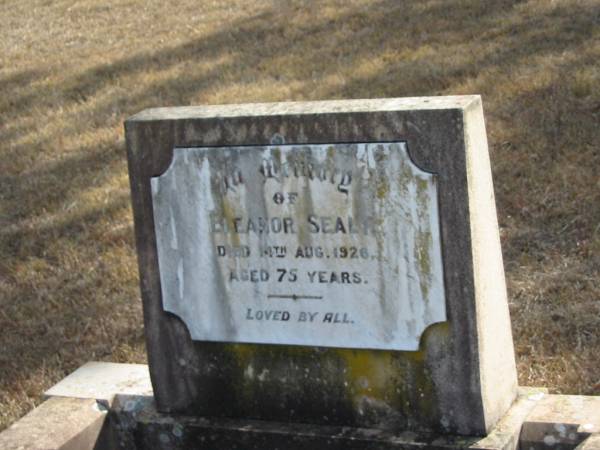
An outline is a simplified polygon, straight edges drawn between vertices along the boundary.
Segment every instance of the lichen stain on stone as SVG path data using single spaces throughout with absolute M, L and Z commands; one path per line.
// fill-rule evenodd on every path
M 386 176 L 379 176 L 377 179 L 376 194 L 377 198 L 381 200 L 384 200 L 389 192 L 389 184 Z
M 430 229 L 419 226 L 418 230 L 416 230 L 416 235 L 414 252 L 414 256 L 419 266 L 419 283 L 424 301 L 428 301 L 429 297 L 429 293 L 433 278 L 431 263 L 431 254 L 433 250 L 433 241 L 432 234 Z M 417 211 L 421 223 L 427 226 L 429 222 L 428 212 L 430 209 L 429 181 L 421 177 L 416 177 L 417 196 L 416 197 L 418 207 Z
M 257 394 L 255 389 L 256 385 L 255 372 L 256 374 L 256 358 L 259 347 L 255 344 L 231 344 L 226 347 L 231 353 L 236 364 L 234 371 L 234 376 L 231 385 L 235 392 L 236 401 L 240 402 L 240 406 L 243 410 L 243 405 L 249 405 L 253 403 Z
M 326 151 L 328 161 L 333 161 L 335 157 L 336 153 L 336 150 L 334 146 L 329 146 Z
M 247 366 L 255 355 L 257 351 L 257 344 L 230 344 L 228 347 L 235 356 L 238 361 L 242 367 Z
M 382 401 L 386 400 L 391 363 L 391 356 L 390 352 L 372 352 L 360 350 L 354 350 L 340 349 L 335 352 L 344 361 L 346 382 L 350 393 L 354 401 L 363 396 L 372 397 Z
M 281 365 L 281 361 L 286 361 L 286 364 L 295 360 L 306 360 L 314 355 L 314 351 L 311 347 L 299 346 L 266 346 L 258 344 L 229 344 L 228 348 L 236 361 L 238 369 L 241 375 L 241 383 L 238 387 L 243 397 L 247 397 L 252 394 L 254 387 L 260 381 L 260 375 L 264 373 L 265 368 L 270 368 L 269 372 L 271 372 Z
M 344 372 L 346 391 L 356 409 L 365 407 L 365 397 L 371 400 L 368 404 L 390 407 L 400 411 L 407 402 L 411 403 L 411 398 L 414 393 L 412 388 L 406 384 L 408 380 L 418 380 L 417 391 L 431 391 L 431 383 L 424 371 L 424 352 L 399 352 L 337 349 L 336 354 L 342 360 L 345 367 Z
M 428 199 L 427 191 L 429 186 L 429 180 L 420 176 L 416 176 L 415 178 L 417 185 L 417 196 L 426 199 Z
M 278 147 L 274 147 L 276 148 L 272 148 L 270 152 L 273 158 L 278 162 L 279 166 L 281 166 L 282 154 L 281 149 Z
M 226 196 L 221 197 L 219 202 L 221 207 L 222 216 L 226 221 L 228 223 L 233 223 L 235 217 L 235 213 L 234 209 L 228 200 Z M 229 243 L 233 246 L 240 246 L 240 235 L 237 233 L 229 233 L 225 236 L 232 241 Z
M 261 402 L 275 402 L 282 408 L 299 395 L 305 395 L 311 392 L 328 399 L 339 407 L 345 404 L 338 412 L 342 414 L 354 414 L 357 424 L 376 425 L 381 418 L 393 414 L 399 422 L 413 420 L 415 416 L 421 416 L 427 424 L 437 415 L 434 385 L 426 366 L 427 341 L 431 339 L 423 338 L 420 351 L 411 352 L 379 351 L 331 348 L 326 349 L 304 346 L 268 346 L 256 344 L 228 344 L 223 348 L 235 359 L 231 387 L 234 391 L 238 409 L 250 411 L 256 406 L 258 399 L 262 398 Z M 447 322 L 428 327 L 423 336 L 435 333 L 443 337 L 447 335 Z M 269 368 L 270 389 L 265 392 L 265 384 L 260 382 L 259 376 L 265 368 Z M 410 423 L 404 424 L 410 428 Z
M 423 298 L 426 302 L 429 297 L 429 292 L 432 280 L 430 254 L 431 248 L 433 244 L 432 239 L 431 232 L 420 229 L 417 232 L 415 250 L 415 258 L 419 266 L 419 283 Z
M 399 173 L 398 171 L 396 180 L 398 184 L 399 190 L 402 196 L 405 197 L 409 195 L 409 189 L 408 187 L 410 183 L 412 183 L 415 178 L 409 162 L 408 164 L 405 160 L 401 166 Z

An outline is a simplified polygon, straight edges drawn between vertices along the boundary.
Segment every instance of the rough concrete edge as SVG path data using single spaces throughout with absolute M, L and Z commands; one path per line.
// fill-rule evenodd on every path
M 100 404 L 107 408 L 111 407 L 115 394 L 153 395 L 148 368 L 146 364 L 135 364 L 100 362 L 91 361 L 86 363 L 45 391 L 44 398 L 61 397 L 89 399 L 94 399 Z M 90 385 L 90 379 L 97 381 L 96 385 Z
M 58 450 L 97 450 L 97 444 L 108 417 L 108 410 L 104 410 L 101 406 L 99 409 L 104 413 L 103 416 L 99 417 L 95 422 L 82 429 L 71 439 L 62 445 Z
M 98 406 L 94 399 L 83 399 L 64 397 L 54 397 L 48 399 L 0 434 L 0 449 L 5 450 L 92 450 L 96 448 L 96 443 L 106 420 L 108 410 Z
M 94 449 L 107 417 L 107 413 L 112 406 L 116 395 L 122 393 L 145 395 L 152 392 L 147 365 L 98 362 L 91 361 L 86 363 L 64 378 L 45 392 L 43 397 L 45 401 L 25 416 L 0 433 L 0 447 L 4 450 L 18 449 L 23 450 L 81 450 Z M 77 430 L 72 430 L 73 424 L 61 406 L 75 400 L 81 400 L 81 415 L 90 414 L 89 406 L 92 406 L 96 419 Z M 39 442 L 39 446 L 24 441 L 31 436 L 30 432 L 20 430 L 24 425 L 42 430 L 48 429 L 47 435 L 66 436 L 65 440 L 52 442 L 50 448 L 47 442 Z M 88 378 L 102 380 L 95 385 L 88 385 L 82 388 Z M 57 425 L 51 425 L 51 421 L 62 416 L 66 416 Z M 24 446 L 19 442 L 25 442 Z
M 537 409 L 533 410 L 524 421 L 521 431 L 520 439 L 523 450 L 537 450 L 550 447 L 575 448 L 588 450 L 600 448 L 600 397 L 594 396 L 564 395 L 547 395 L 540 402 Z
M 600 433 L 594 433 L 588 437 L 575 448 L 575 450 L 600 450 Z
M 525 387 L 519 387 L 517 397 L 515 401 L 503 417 L 497 423 L 486 437 L 483 438 L 469 448 L 481 450 L 488 449 L 517 450 L 519 448 L 521 427 L 525 419 L 542 399 L 547 395 L 547 388 Z

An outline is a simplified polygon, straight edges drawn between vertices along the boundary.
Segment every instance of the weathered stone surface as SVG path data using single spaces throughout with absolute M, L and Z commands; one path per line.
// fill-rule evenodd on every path
M 111 394 L 110 408 L 105 408 L 92 399 L 54 397 L 44 403 L 0 435 L 0 449 L 41 450 L 53 449 L 70 450 L 93 450 L 204 449 L 312 449 L 316 448 L 365 449 L 417 449 L 560 450 L 598 450 L 599 425 L 599 397 L 548 395 L 545 388 L 519 388 L 517 398 L 509 410 L 485 437 L 447 435 L 428 432 L 286 423 L 279 421 L 261 421 L 246 419 L 210 418 L 164 414 L 157 411 L 152 396 L 118 393 L 125 386 L 139 386 L 141 370 L 133 370 L 126 364 L 95 363 L 95 374 L 104 373 L 109 378 L 113 378 L 112 386 L 120 386 Z M 107 381 L 92 375 L 87 390 L 91 392 L 106 392 Z M 80 395 L 73 377 L 68 377 L 57 385 L 62 387 L 62 394 L 68 395 L 67 386 L 75 386 L 73 394 Z
M 550 395 L 544 397 L 524 421 L 520 438 L 523 450 L 539 450 L 547 448 L 552 448 L 556 450 L 570 450 L 582 444 L 580 448 L 592 449 L 597 441 L 596 437 L 592 438 L 593 434 L 600 435 L 600 397 L 561 395 Z M 589 442 L 583 443 L 589 438 Z
M 16 423 L 0 434 L 0 450 L 91 450 L 95 448 L 99 436 L 107 414 L 107 410 L 99 405 L 95 400 L 72 398 L 54 397 L 44 402 Z
M 600 433 L 594 433 L 588 437 L 576 447 L 576 450 L 600 450 Z
M 536 406 L 537 400 L 532 399 L 533 390 L 522 389 L 517 400 L 508 413 L 485 438 L 435 435 L 431 433 L 343 427 L 256 421 L 252 420 L 203 418 L 165 415 L 157 412 L 150 397 L 130 396 L 117 396 L 108 421 L 115 448 L 132 449 L 256 449 L 262 450 L 284 448 L 289 450 L 314 449 L 394 449 L 415 450 L 420 449 L 435 450 L 439 449 L 456 450 L 461 449 L 484 450 L 517 450 L 519 443 L 519 430 L 525 416 Z
M 483 434 L 492 428 L 507 410 L 516 396 L 516 374 L 486 140 L 480 98 L 473 96 L 464 97 L 246 105 L 148 110 L 126 121 L 130 175 L 151 376 L 159 410 L 209 416 L 234 417 L 411 430 L 432 430 L 469 435 Z M 173 163 L 174 149 L 249 146 L 266 147 L 274 144 L 301 145 L 381 143 L 404 143 L 414 164 L 436 178 L 444 288 L 447 321 L 429 326 L 422 335 L 418 351 L 374 350 L 318 346 L 194 341 L 184 321 L 163 309 L 174 301 L 163 297 L 151 180 L 164 174 Z M 199 302 L 209 302 L 210 291 L 197 292 Z M 178 240 L 178 246 L 185 247 L 191 244 Z
M 211 148 L 176 148 L 170 168 L 161 176 L 152 178 L 153 206 L 164 311 L 172 312 L 183 320 L 194 341 L 206 341 L 304 345 L 330 347 L 403 350 L 417 351 L 421 335 L 429 325 L 446 320 L 439 220 L 435 176 L 419 169 L 411 162 L 404 142 L 390 143 Z
M 135 395 L 152 395 L 152 388 L 147 365 L 100 362 L 88 362 L 69 375 L 45 392 L 45 397 L 66 397 L 94 399 L 108 407 L 113 397 L 116 393 Z

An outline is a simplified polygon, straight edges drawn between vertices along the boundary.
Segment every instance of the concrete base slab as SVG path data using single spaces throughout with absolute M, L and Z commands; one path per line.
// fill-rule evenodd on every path
M 0 450 L 50 450 L 54 449 L 71 450 L 94 449 L 98 441 L 103 424 L 107 414 L 107 409 L 92 399 L 65 398 L 58 397 L 47 400 L 16 423 L 0 434 Z
M 596 433 L 591 435 L 587 438 L 580 444 L 576 447 L 576 450 L 600 450 L 600 433 Z
M 375 429 L 295 424 L 264 421 L 167 415 L 157 412 L 151 390 L 147 366 L 139 365 L 102 363 L 88 363 L 47 391 L 48 400 L 8 429 L 0 434 L 0 450 L 38 450 L 181 449 L 259 449 L 314 450 L 318 448 L 353 450 L 363 449 L 446 450 L 464 449 L 481 450 L 600 450 L 600 397 L 547 395 L 544 388 L 520 388 L 518 399 L 496 427 L 486 437 L 470 437 L 387 431 Z
M 509 412 L 487 437 L 444 436 L 411 432 L 396 432 L 373 429 L 283 423 L 249 420 L 204 418 L 166 415 L 156 411 L 152 397 L 116 395 L 109 418 L 111 439 L 128 449 L 261 449 L 312 450 L 316 448 L 339 449 L 405 449 L 458 449 L 517 450 L 521 424 L 545 393 L 542 389 L 521 389 L 519 397 Z
M 542 399 L 527 418 L 523 425 L 521 435 L 521 450 L 537 450 L 550 447 L 556 450 L 569 450 L 581 445 L 590 450 L 594 441 L 600 444 L 600 397 L 561 395 L 550 395 Z M 595 434 L 594 438 L 584 443 L 586 439 Z
M 135 395 L 152 395 L 152 388 L 147 365 L 137 364 L 125 364 L 101 362 L 88 362 L 69 375 L 44 393 L 46 397 L 66 397 L 94 399 L 108 407 L 115 393 Z

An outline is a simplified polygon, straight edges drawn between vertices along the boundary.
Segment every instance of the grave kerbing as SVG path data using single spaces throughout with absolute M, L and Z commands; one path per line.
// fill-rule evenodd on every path
M 402 430 L 430 430 L 448 434 L 485 435 L 509 408 L 516 395 L 516 373 L 481 100 L 476 96 L 365 100 L 153 109 L 140 113 L 125 122 L 150 371 L 158 410 L 199 416 L 244 418 Z M 443 308 L 432 307 L 421 331 L 406 332 L 406 336 L 420 336 L 418 349 L 401 340 L 385 347 L 386 334 L 366 343 L 364 335 L 353 347 L 351 335 L 339 342 L 313 330 L 304 342 L 300 331 L 260 340 L 260 329 L 239 333 L 233 319 L 234 330 L 211 330 L 212 320 L 190 325 L 195 315 L 215 308 L 181 311 L 192 304 L 222 306 L 236 300 L 245 315 L 268 295 L 320 296 L 340 301 L 334 293 L 349 293 L 345 288 L 298 292 L 262 290 L 254 287 L 236 291 L 228 287 L 235 279 L 215 281 L 233 268 L 225 263 L 210 266 L 196 250 L 209 243 L 217 261 L 220 251 L 244 251 L 244 241 L 233 247 L 227 239 L 247 238 L 252 252 L 258 243 L 247 237 L 254 232 L 239 209 L 228 219 L 222 207 L 208 234 L 193 228 L 212 226 L 203 202 L 224 187 L 240 182 L 236 174 L 226 182 L 208 173 L 209 182 L 183 183 L 206 193 L 194 201 L 197 190 L 177 197 L 178 188 L 161 197 L 161 181 L 175 164 L 183 161 L 183 171 L 210 166 L 216 152 L 227 155 L 246 169 L 238 188 L 247 187 L 250 198 L 273 199 L 278 185 L 286 195 L 297 188 L 313 194 L 328 189 L 331 196 L 344 185 L 344 172 L 356 179 L 356 151 L 367 151 L 393 152 L 392 165 L 376 169 L 395 179 L 393 168 L 414 164 L 413 184 L 422 186 L 433 212 L 413 231 L 416 237 L 426 223 L 430 244 L 421 252 L 414 244 L 402 254 L 401 247 L 374 251 L 370 245 L 382 244 L 379 236 L 366 246 L 336 240 L 324 251 L 338 263 L 332 248 L 367 248 L 366 255 L 380 257 L 407 280 L 416 279 L 415 285 L 404 283 L 406 293 L 422 293 L 417 303 L 442 300 Z M 253 182 L 248 176 L 260 177 L 259 165 L 255 155 L 273 155 L 275 150 L 315 156 L 317 162 L 331 158 L 351 172 L 338 171 L 337 185 L 316 187 L 307 174 L 274 182 Z M 198 283 L 190 297 L 182 280 L 197 282 L 197 278 L 186 275 L 191 267 L 172 267 L 184 251 L 213 275 Z M 431 256 L 441 267 L 429 269 L 436 290 L 424 293 L 411 270 Z M 349 215 L 347 207 L 341 214 L 304 211 L 304 216 L 343 218 L 346 231 L 349 218 L 362 217 L 358 207 Z M 285 246 L 298 243 L 300 232 L 293 210 L 288 208 L 289 230 Z M 190 219 L 174 246 L 169 243 L 172 218 Z M 380 275 L 389 303 L 395 297 L 388 292 L 394 275 L 365 267 L 366 273 Z M 393 219 L 379 231 L 397 233 L 407 225 Z M 358 286 L 364 288 L 360 264 L 344 270 L 339 262 L 340 272 L 361 274 Z M 260 281 L 262 267 L 271 276 L 278 268 L 266 262 L 254 276 Z M 327 264 L 296 269 L 325 273 Z M 388 335 L 402 328 L 401 320 L 391 320 Z M 353 193 L 362 206 L 369 204 L 363 190 Z M 255 205 L 244 197 L 229 202 L 234 206 Z M 388 220 L 389 213 L 373 210 L 375 219 Z M 411 184 L 396 183 L 391 192 L 409 189 Z M 359 299 L 383 295 L 380 290 L 359 295 Z M 224 232 L 211 243 L 200 238 L 218 234 L 217 229 Z M 369 195 L 386 197 L 387 191 L 374 189 Z M 181 210 L 170 216 L 161 204 Z M 186 155 L 197 159 L 195 167 L 184 162 Z M 215 318 L 220 324 L 236 311 Z M 337 327 L 350 327 L 341 315 Z M 325 226 L 336 229 L 336 220 L 326 221 Z M 412 303 L 399 291 L 404 307 Z M 291 298 L 290 315 L 294 304 L 306 300 Z M 330 241 L 314 238 L 322 248 Z M 263 205 L 261 211 L 270 212 L 274 205 Z M 232 258 L 241 270 L 243 258 Z M 397 209 L 407 206 L 401 195 Z M 397 253 L 408 263 L 392 260 Z M 400 164 L 401 151 L 410 158 Z M 386 212 L 393 202 L 382 202 Z M 272 217 L 254 213 L 253 217 Z

